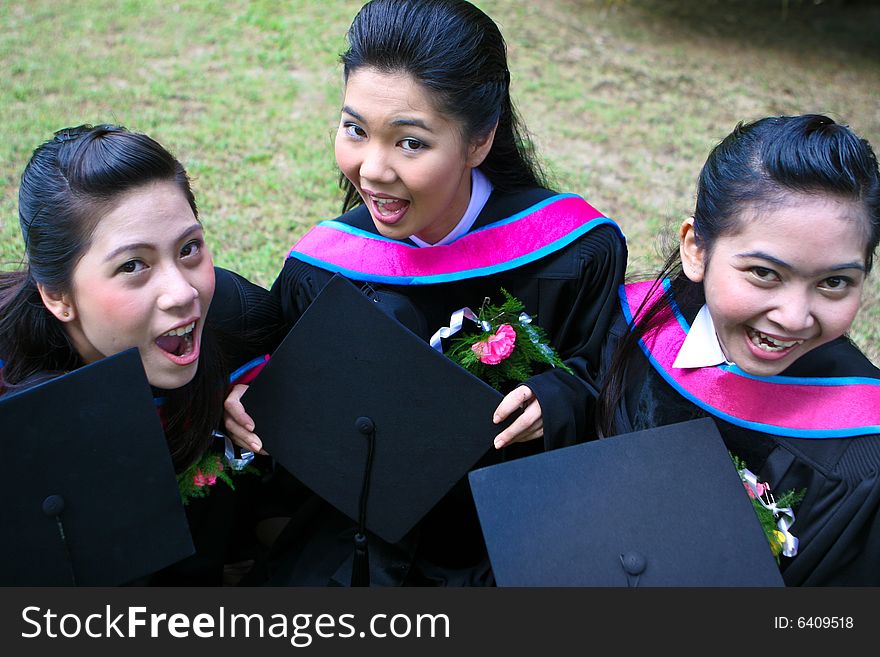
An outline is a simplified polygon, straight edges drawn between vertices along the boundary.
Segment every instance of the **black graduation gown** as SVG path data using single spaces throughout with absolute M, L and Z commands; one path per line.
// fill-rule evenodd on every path
M 781 556 L 780 567 L 785 583 L 790 586 L 880 586 L 880 434 L 838 438 L 797 438 L 767 433 L 736 425 L 706 411 L 680 395 L 638 351 L 628 365 L 626 393 L 615 412 L 615 434 L 621 434 L 708 416 L 713 418 L 730 452 L 742 459 L 759 480 L 770 484 L 777 493 L 806 489 L 806 496 L 794 509 L 796 519 L 790 531 L 799 539 L 798 554 L 791 558 Z M 781 376 L 802 377 L 863 377 L 880 380 L 880 372 L 847 338 L 841 337 L 808 353 L 783 372 Z M 602 369 L 607 366 L 614 348 L 628 329 L 624 317 L 620 314 L 611 332 Z M 683 307 L 681 313 L 691 323 L 699 307 Z
M 436 330 L 449 324 L 451 313 L 465 306 L 477 310 L 487 295 L 495 303 L 502 302 L 501 287 L 523 302 L 525 309 L 546 332 L 550 341 L 577 376 L 550 368 L 526 381 L 542 406 L 546 449 L 575 443 L 587 428 L 583 422 L 596 391 L 592 389 L 603 340 L 617 306 L 616 291 L 626 267 L 626 247 L 618 228 L 611 223 L 596 226 L 566 246 L 525 265 L 482 276 L 432 284 L 391 284 L 365 281 L 347 273 L 386 312 L 427 341 Z M 390 545 L 371 535 L 369 544 L 371 581 L 374 585 L 484 585 L 494 583 L 468 483 L 463 479 L 398 545 Z M 319 499 L 313 499 L 298 511 L 276 546 L 276 558 L 269 568 L 272 584 L 346 585 L 350 583 L 353 522 Z M 273 286 L 286 320 L 292 325 L 335 273 L 327 269 L 289 257 Z M 493 193 L 472 228 L 470 234 L 536 205 L 556 194 L 543 188 L 508 194 Z M 378 236 L 367 209 L 363 205 L 336 220 Z M 541 449 L 540 443 L 515 446 L 487 454 L 478 467 Z

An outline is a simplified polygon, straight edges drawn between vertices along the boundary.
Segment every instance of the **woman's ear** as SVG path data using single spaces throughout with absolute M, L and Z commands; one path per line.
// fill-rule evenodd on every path
M 70 322 L 75 318 L 75 314 L 73 306 L 68 296 L 61 292 L 50 291 L 42 284 L 38 282 L 37 287 L 43 303 L 48 310 L 61 322 Z
M 487 134 L 470 142 L 468 149 L 467 165 L 472 168 L 478 166 L 484 161 L 491 149 L 494 142 L 494 138 L 497 127 L 497 122 Z
M 705 266 L 705 250 L 700 244 L 695 230 L 693 217 L 689 217 L 683 221 L 679 229 L 680 247 L 680 255 L 682 263 L 683 271 L 689 280 L 696 283 L 702 282 L 704 276 Z

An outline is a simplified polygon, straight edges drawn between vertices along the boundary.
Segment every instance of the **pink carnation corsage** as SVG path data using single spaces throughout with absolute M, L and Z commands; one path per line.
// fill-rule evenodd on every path
M 507 324 L 502 324 L 487 340 L 478 342 L 471 346 L 472 350 L 483 364 L 496 365 L 503 360 L 509 357 L 513 352 L 516 340 L 516 333 L 511 325 Z

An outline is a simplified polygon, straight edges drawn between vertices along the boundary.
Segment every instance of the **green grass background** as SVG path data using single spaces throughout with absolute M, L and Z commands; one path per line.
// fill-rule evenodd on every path
M 16 205 L 19 175 L 33 148 L 63 126 L 111 121 L 149 134 L 173 151 L 190 171 L 216 263 L 270 286 L 289 246 L 315 222 L 337 215 L 341 203 L 331 145 L 341 99 L 339 57 L 346 28 L 362 2 L 345 0 L 235 1 L 220 2 L 0 0 L 0 264 L 14 268 L 22 257 Z M 577 192 L 621 224 L 630 241 L 630 274 L 649 272 L 657 265 L 671 231 L 692 208 L 696 174 L 710 149 L 740 121 L 767 115 L 822 112 L 848 123 L 880 149 L 880 9 L 870 2 L 745 0 L 544 0 L 540 1 L 482 0 L 477 3 L 498 22 L 508 42 L 515 99 L 558 189 Z M 874 273 L 852 335 L 876 363 L 880 362 L 880 286 Z

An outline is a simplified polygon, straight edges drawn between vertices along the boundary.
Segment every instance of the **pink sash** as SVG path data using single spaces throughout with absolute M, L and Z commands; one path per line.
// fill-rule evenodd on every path
M 428 248 L 421 248 L 374 234 L 335 220 L 322 222 L 313 228 L 295 244 L 288 257 L 295 258 L 329 271 L 337 272 L 353 279 L 404 285 L 433 284 L 483 276 L 516 268 L 541 258 L 566 246 L 598 225 L 608 224 L 616 228 L 623 240 L 619 227 L 578 196 L 570 194 L 553 196 L 519 213 L 464 235 L 450 244 Z
M 658 373 L 684 397 L 713 415 L 737 425 L 768 433 L 801 438 L 834 438 L 880 433 L 880 379 L 861 377 L 802 378 L 782 376 L 760 377 L 747 374 L 735 366 L 721 365 L 713 367 L 681 369 L 672 366 L 690 327 L 680 314 L 664 282 L 664 287 L 657 286 L 645 309 L 662 294 L 669 294 L 674 315 L 664 324 L 643 337 L 639 344 Z M 654 283 L 645 282 L 621 286 L 621 300 L 627 320 L 631 322 Z

